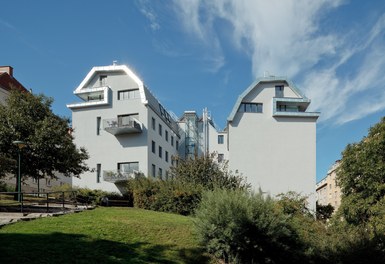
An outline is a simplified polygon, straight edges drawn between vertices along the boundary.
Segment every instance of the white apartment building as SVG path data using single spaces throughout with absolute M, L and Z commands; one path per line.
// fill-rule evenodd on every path
M 87 148 L 90 155 L 88 163 L 95 171 L 85 173 L 78 178 L 74 178 L 72 185 L 110 191 L 118 191 L 120 182 L 137 173 L 155 177 L 159 175 L 164 177 L 172 164 L 172 157 L 177 155 L 183 159 L 206 153 L 216 152 L 218 156 L 218 163 L 228 159 L 230 169 L 243 175 L 255 190 L 259 189 L 272 195 L 290 191 L 295 191 L 304 195 L 310 195 L 311 208 L 315 207 L 316 139 L 316 123 L 319 113 L 307 112 L 310 101 L 288 79 L 278 77 L 260 78 L 250 86 L 239 96 L 228 119 L 226 128 L 219 132 L 206 108 L 201 117 L 194 111 L 187 111 L 178 119 L 173 117 L 145 86 L 141 80 L 125 65 L 113 65 L 104 67 L 94 67 L 74 92 L 83 101 L 67 105 L 72 111 L 72 122 L 76 144 Z M 112 176 L 111 171 L 117 172 Z
M 165 177 L 168 170 L 172 163 L 172 157 L 178 154 L 178 150 L 180 137 L 178 124 L 170 114 L 144 85 L 142 81 L 125 65 L 114 65 L 102 67 L 94 67 L 73 93 L 83 101 L 67 105 L 72 111 L 72 126 L 74 131 L 75 143 L 79 146 L 86 146 L 90 156 L 88 164 L 94 171 L 84 173 L 78 178 L 73 178 L 73 185 L 87 188 L 118 192 L 121 183 L 129 177 L 139 173 L 148 176 Z
M 295 86 L 292 82 L 283 77 L 267 77 L 258 79 L 241 94 L 236 102 L 228 119 L 227 131 L 228 135 L 229 169 L 241 173 L 253 187 L 256 190 L 260 189 L 274 196 L 289 191 L 295 191 L 303 195 L 308 195 L 311 208 L 315 207 L 315 194 L 314 189 L 316 178 L 316 123 L 319 113 L 307 112 L 310 101 Z

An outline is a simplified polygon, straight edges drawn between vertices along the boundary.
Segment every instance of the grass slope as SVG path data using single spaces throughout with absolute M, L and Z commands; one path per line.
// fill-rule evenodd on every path
M 28 222 L 21 222 L 3 227 L 0 231 L 0 263 L 207 263 L 209 260 L 197 243 L 192 231 L 192 218 L 172 214 L 162 213 L 130 208 L 97 208 L 97 209 L 76 214 L 71 214 L 58 217 L 44 218 Z

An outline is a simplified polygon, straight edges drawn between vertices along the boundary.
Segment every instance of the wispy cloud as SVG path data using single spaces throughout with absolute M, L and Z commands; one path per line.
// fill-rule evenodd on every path
M 150 28 L 154 31 L 156 31 L 160 29 L 160 25 L 158 22 L 156 13 L 153 9 L 151 5 L 150 1 L 146 0 L 140 0 L 138 1 L 139 5 L 139 8 L 141 13 L 149 20 L 150 24 Z
M 364 117 L 375 112 L 385 109 L 385 105 L 381 101 L 385 96 L 385 92 L 381 86 L 385 80 L 385 50 L 384 43 L 385 15 L 379 17 L 375 23 L 363 29 L 352 28 L 342 33 L 333 28 L 324 28 L 323 19 L 334 10 L 338 9 L 345 2 L 337 0 L 321 0 L 317 1 L 297 0 L 289 0 L 285 1 L 277 0 L 266 1 L 262 0 L 190 0 L 182 1 L 174 0 L 175 14 L 179 17 L 185 31 L 194 37 L 207 47 L 209 56 L 203 55 L 215 63 L 212 71 L 218 71 L 226 62 L 226 55 L 223 41 L 231 42 L 234 48 L 249 55 L 252 63 L 252 72 L 255 77 L 261 76 L 265 70 L 276 75 L 285 75 L 297 81 L 298 84 L 313 101 L 312 108 L 322 112 L 320 121 L 328 122 L 332 124 L 341 124 Z M 225 38 L 222 31 L 218 25 L 226 26 L 228 33 Z

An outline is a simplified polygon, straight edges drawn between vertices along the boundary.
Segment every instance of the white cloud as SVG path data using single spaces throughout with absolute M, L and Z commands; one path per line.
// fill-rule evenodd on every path
M 273 0 L 269 1 L 261 0 L 192 0 L 182 1 L 174 0 L 175 12 L 179 17 L 185 31 L 195 37 L 210 50 L 209 57 L 218 64 L 212 69 L 217 72 L 226 62 L 226 55 L 223 49 L 223 39 L 232 43 L 235 48 L 248 54 L 252 63 L 252 72 L 255 77 L 263 75 L 264 70 L 276 75 L 285 75 L 292 79 L 299 80 L 298 85 L 312 101 L 312 109 L 322 112 L 320 121 L 339 124 L 362 118 L 377 111 L 384 110 L 385 106 L 382 102 L 385 95 L 381 86 L 385 80 L 385 50 L 384 43 L 385 15 L 381 16 L 373 25 L 362 25 L 363 29 L 353 28 L 338 33 L 335 28 L 322 28 L 324 20 L 331 11 L 336 9 L 342 5 L 344 1 L 330 0 L 309 1 L 305 0 Z M 230 34 L 223 37 L 223 29 L 217 25 L 225 25 Z
M 152 10 L 151 3 L 147 0 L 139 0 L 139 8 L 141 13 L 149 20 L 150 24 L 150 28 L 154 31 L 156 31 L 160 29 L 160 24 L 158 23 L 156 14 L 153 9 Z

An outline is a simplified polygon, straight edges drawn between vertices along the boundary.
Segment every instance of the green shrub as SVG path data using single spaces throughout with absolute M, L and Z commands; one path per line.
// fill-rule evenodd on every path
M 166 180 L 154 179 L 142 177 L 137 177 L 139 178 L 129 180 L 128 184 L 128 188 L 132 193 L 134 204 L 135 207 L 157 211 L 177 213 L 184 215 L 188 215 L 192 214 L 200 201 L 201 191 L 199 187 L 188 184 L 183 184 L 175 180 Z
M 217 190 L 204 192 L 201 202 L 196 212 L 195 227 L 202 244 L 207 248 L 208 252 L 222 259 L 226 262 L 237 263 L 304 263 L 304 257 L 301 251 L 303 247 L 298 238 L 297 234 L 288 221 L 288 216 L 278 209 L 274 201 L 269 197 L 265 197 L 260 193 L 254 194 L 241 190 L 227 190 L 215 189 Z

